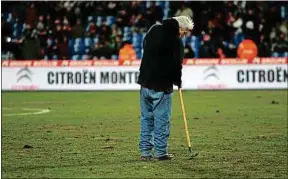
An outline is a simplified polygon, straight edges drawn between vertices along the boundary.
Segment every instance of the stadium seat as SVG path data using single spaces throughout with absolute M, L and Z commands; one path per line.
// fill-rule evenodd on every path
M 115 23 L 116 19 L 116 18 L 112 16 L 108 16 L 106 17 L 107 25 L 110 26 L 111 26 Z
M 200 48 L 197 44 L 196 42 L 192 41 L 190 44 L 190 46 L 194 53 L 195 57 L 195 58 L 199 58 L 199 48 Z
M 82 55 L 81 59 L 78 60 L 88 60 L 89 58 L 89 56 L 85 54 L 83 55 Z
M 168 9 L 170 6 L 170 1 L 165 1 L 164 6 L 165 9 Z
M 140 48 L 135 48 L 136 54 L 137 59 L 141 59 L 142 57 L 142 49 Z
M 90 21 L 94 21 L 93 16 L 88 16 L 87 19 L 88 23 Z
M 22 34 L 24 32 L 26 28 L 26 24 L 24 23 L 22 26 Z
M 48 38 L 47 41 L 47 45 L 49 46 L 53 45 L 53 39 Z
M 73 48 L 74 46 L 73 50 L 74 48 L 73 54 L 79 54 L 80 52 L 80 46 L 78 44 L 74 44 Z
M 91 53 L 89 52 L 91 51 L 90 48 L 85 48 L 85 54 Z
M 81 38 L 76 38 L 75 40 L 75 44 L 78 44 L 79 45 L 83 43 Z
M 68 40 L 68 44 L 69 48 L 73 46 L 74 42 L 74 39 L 72 38 Z
M 244 39 L 244 34 L 240 33 L 238 33 L 234 35 L 233 40 L 234 43 L 237 47 Z
M 280 54 L 276 52 L 273 52 L 272 55 L 272 57 L 279 57 Z
M 117 60 L 118 58 L 118 56 L 114 54 L 114 55 L 111 56 L 112 61 L 113 60 Z
M 151 4 L 150 1 L 146 1 L 146 8 L 149 8 Z
M 281 17 L 284 21 L 285 17 L 287 21 L 287 11 L 286 9 L 285 11 L 285 6 L 281 6 Z M 287 9 L 287 5 L 286 8 Z
M 8 16 L 6 20 L 8 23 L 11 23 L 13 19 L 12 14 L 13 13 L 8 13 Z
M 165 8 L 164 11 L 163 19 L 167 19 L 169 16 L 170 9 L 169 8 Z
M 273 52 L 272 55 L 274 57 L 288 57 L 288 52 L 281 53 L 277 52 Z
M 20 38 L 22 34 L 23 30 L 23 23 L 20 23 L 18 22 L 14 24 L 14 27 L 13 36 L 17 38 Z
M 90 47 L 91 46 L 93 42 L 91 38 L 90 37 L 86 37 L 84 40 L 84 44 L 85 48 L 88 47 Z
M 79 55 L 73 55 L 72 58 L 72 60 L 78 60 L 79 59 Z
M 125 33 L 130 32 L 131 32 L 131 28 L 127 26 L 125 26 L 124 29 L 124 33 L 127 32 Z
M 185 43 L 188 44 L 186 43 L 190 44 L 192 40 L 192 36 L 187 36 L 185 40 L 186 40 Z
M 187 38 L 185 37 L 180 40 L 182 40 L 182 44 L 185 45 L 186 43 Z
M 85 32 L 89 32 L 90 27 L 90 23 L 89 25 L 88 23 L 85 29 Z
M 57 55 L 53 55 L 52 59 L 55 60 L 59 59 Z
M 96 26 L 100 27 L 98 26 L 101 26 L 102 22 L 102 17 L 100 16 L 97 17 Z
M 2 20 L 3 19 L 7 19 L 8 15 L 8 13 L 6 12 L 2 12 L 1 15 Z
M 133 35 L 132 39 L 132 43 L 134 47 L 139 48 L 137 47 L 141 48 L 142 38 L 142 34 L 139 34 L 134 32 Z
M 195 56 L 195 58 L 199 58 L 199 54 L 200 42 L 200 37 L 195 36 L 191 36 L 190 41 L 191 39 L 190 43 L 189 43 L 191 47 L 194 52 Z
M 94 44 L 98 44 L 99 40 L 98 36 L 97 38 L 96 36 L 93 41 L 94 41 Z

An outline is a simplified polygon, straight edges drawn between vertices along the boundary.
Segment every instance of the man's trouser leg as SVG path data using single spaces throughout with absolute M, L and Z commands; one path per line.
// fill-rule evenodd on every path
M 146 88 L 144 88 L 142 87 L 140 91 L 140 98 L 141 118 L 141 129 L 139 146 L 140 150 L 141 156 L 152 156 L 152 152 L 151 154 L 154 145 L 153 138 L 154 123 L 153 112 L 153 98 L 151 98 L 151 95 L 152 91 Z
M 154 135 L 155 155 L 157 157 L 161 157 L 167 154 L 168 152 L 168 140 L 170 133 L 170 121 L 172 102 L 172 95 L 171 93 L 157 92 L 154 97 L 153 105 L 154 123 Z

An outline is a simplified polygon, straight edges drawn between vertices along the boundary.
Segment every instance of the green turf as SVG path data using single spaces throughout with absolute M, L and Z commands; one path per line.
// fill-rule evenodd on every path
M 189 178 L 287 178 L 287 90 L 280 91 L 183 91 L 192 143 L 192 148 L 200 152 L 199 156 L 193 160 L 188 160 L 189 156 L 187 147 L 183 121 L 177 93 L 173 93 L 173 104 L 171 126 L 171 136 L 169 142 L 169 151 L 176 156 L 172 161 L 161 161 L 143 162 L 139 161 L 138 145 L 139 137 L 139 92 L 2 92 L 2 115 L 31 112 L 20 108 L 51 108 L 49 113 L 34 115 L 2 116 L 2 177 L 57 178 L 84 178 L 88 177 L 99 178 Z M 34 148 L 22 148 L 25 144 Z M 271 104 L 274 99 L 275 104 Z

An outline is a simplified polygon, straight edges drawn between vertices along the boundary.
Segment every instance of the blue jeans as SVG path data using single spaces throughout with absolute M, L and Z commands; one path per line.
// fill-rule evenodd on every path
M 172 95 L 170 92 L 169 94 L 162 92 L 156 91 L 146 88 L 142 87 L 140 91 L 140 96 L 141 118 L 141 130 L 139 146 L 140 150 L 141 156 L 152 156 L 152 149 L 155 148 L 155 157 L 161 157 L 167 154 L 168 146 L 167 147 L 168 140 L 170 133 L 170 122 L 172 99 Z

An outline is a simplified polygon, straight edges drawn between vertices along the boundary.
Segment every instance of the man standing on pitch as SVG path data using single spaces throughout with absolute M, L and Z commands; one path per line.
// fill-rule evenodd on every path
M 140 68 L 140 73 L 138 82 L 141 86 L 140 95 L 141 121 L 141 130 L 139 147 L 141 155 L 141 160 L 152 160 L 153 156 L 152 153 L 152 149 L 155 148 L 155 157 L 159 160 L 170 160 L 173 156 L 168 153 L 168 140 L 170 133 L 170 121 L 172 101 L 173 84 L 181 88 L 182 83 L 181 79 L 182 73 L 182 63 L 184 56 L 184 48 L 181 39 L 185 34 L 188 31 L 193 29 L 194 25 L 190 17 L 183 16 L 176 17 L 165 19 L 162 24 L 156 24 L 151 27 L 144 38 L 143 45 L 144 52 Z

